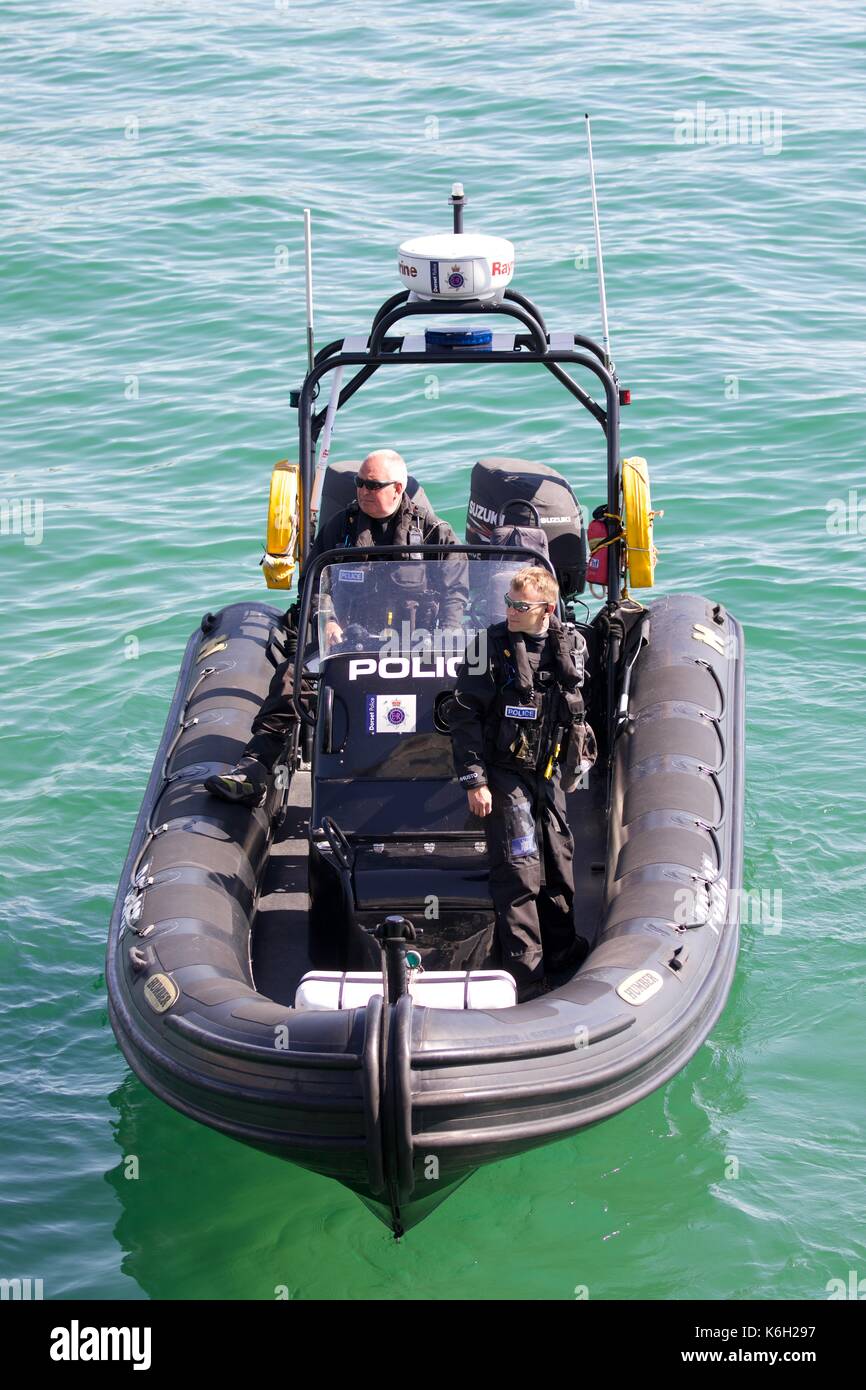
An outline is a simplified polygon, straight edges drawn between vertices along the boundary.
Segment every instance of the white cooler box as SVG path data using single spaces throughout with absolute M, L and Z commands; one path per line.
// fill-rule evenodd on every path
M 502 970 L 441 972 L 440 971 L 410 972 L 409 992 L 416 1003 L 430 1008 L 487 1010 L 513 1007 L 516 1003 L 516 985 L 512 975 Z M 299 983 L 295 998 L 295 1009 L 310 1011 L 335 1011 L 364 1007 L 374 995 L 384 995 L 382 972 L 320 972 L 308 972 Z

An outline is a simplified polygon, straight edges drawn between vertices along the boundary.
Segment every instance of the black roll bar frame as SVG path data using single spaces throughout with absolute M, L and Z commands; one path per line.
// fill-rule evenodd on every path
M 299 544 L 301 561 L 305 561 L 310 545 L 310 505 L 315 467 L 316 442 L 324 424 L 325 410 L 315 413 L 314 404 L 322 378 L 338 367 L 360 368 L 341 390 L 337 403 L 338 411 L 380 366 L 476 365 L 480 363 L 535 362 L 545 367 L 600 422 L 606 438 L 607 470 L 607 512 L 617 517 L 621 480 L 619 383 L 607 365 L 603 349 L 590 339 L 572 334 L 577 351 L 550 349 L 542 317 L 528 298 L 508 289 L 500 302 L 411 300 L 409 291 L 398 292 L 382 305 L 374 318 L 366 352 L 342 352 L 343 340 L 336 340 L 318 352 L 298 394 L 301 499 Z M 471 348 L 438 349 L 424 352 L 402 352 L 403 338 L 387 336 L 387 329 L 403 318 L 417 315 L 498 314 L 518 319 L 530 332 L 515 336 L 515 350 L 508 351 Z M 609 540 L 607 605 L 611 610 L 620 602 L 620 538 L 616 531 Z M 595 375 L 605 390 L 605 407 L 600 406 L 564 369 L 567 364 L 583 367 Z

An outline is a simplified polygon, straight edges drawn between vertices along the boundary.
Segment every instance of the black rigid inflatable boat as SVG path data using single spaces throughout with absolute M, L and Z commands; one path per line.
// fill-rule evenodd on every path
M 586 536 L 571 486 L 549 466 L 506 457 L 483 460 L 473 472 L 465 546 L 389 554 L 360 549 L 327 553 L 306 569 L 303 593 L 288 613 L 267 603 L 238 602 L 205 617 L 188 642 L 164 732 L 124 866 L 110 928 L 107 971 L 111 1023 L 130 1067 L 153 1092 L 190 1118 L 349 1186 L 397 1235 L 427 1214 L 479 1166 L 586 1129 L 633 1104 L 679 1071 L 706 1038 L 725 1003 L 737 959 L 742 853 L 744 666 L 742 629 L 720 603 L 678 594 L 642 606 L 624 588 L 653 578 L 652 520 L 643 461 L 620 459 L 619 408 L 624 397 L 608 355 L 587 337 L 548 333 L 538 309 L 509 288 L 450 298 L 404 291 L 382 306 L 365 343 L 336 341 L 320 351 L 299 393 L 300 464 L 280 475 L 297 489 L 296 520 L 283 556 L 288 568 L 308 550 L 316 458 L 326 414 L 314 405 L 319 381 L 337 369 L 336 409 L 382 366 L 535 362 L 551 372 L 603 427 L 607 453 L 607 501 L 599 508 L 589 577 L 604 581 L 604 598 L 594 616 L 574 612 L 585 585 Z M 509 575 L 529 560 L 552 565 L 564 591 L 563 617 L 575 621 L 587 640 L 586 706 L 600 754 L 567 803 L 575 842 L 575 925 L 588 947 L 582 966 L 540 997 L 520 1005 L 496 958 L 483 835 L 453 774 L 447 708 L 462 650 L 416 633 L 383 635 L 364 629 L 362 601 L 350 639 L 329 651 L 317 626 L 313 599 L 350 574 L 360 593 L 423 564 L 428 587 L 456 553 L 465 554 L 469 584 L 463 639 L 496 618 Z M 277 663 L 293 654 L 300 726 L 258 809 L 227 804 L 206 793 L 203 780 L 237 761 Z M 411 338 L 389 333 L 401 317 L 422 313 L 516 317 L 520 333 L 449 330 Z M 494 528 L 515 501 L 529 504 L 550 545 L 503 543 Z M 347 501 L 355 464 L 328 467 L 318 523 Z M 574 381 L 569 366 L 590 373 L 604 390 L 604 407 Z M 441 264 L 460 264 L 454 236 Z

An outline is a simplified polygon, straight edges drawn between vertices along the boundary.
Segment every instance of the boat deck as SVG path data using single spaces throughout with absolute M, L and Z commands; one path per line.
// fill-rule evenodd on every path
M 311 779 L 309 771 L 298 771 L 292 780 L 286 816 L 272 844 L 252 933 L 252 965 L 257 988 L 273 1000 L 291 1006 L 299 980 L 310 968 L 307 931 L 309 900 L 307 888 L 307 852 L 311 799 Z M 605 780 L 603 772 L 592 772 L 589 788 L 568 796 L 568 818 L 574 837 L 575 929 L 593 945 L 597 936 L 604 881 L 606 846 Z

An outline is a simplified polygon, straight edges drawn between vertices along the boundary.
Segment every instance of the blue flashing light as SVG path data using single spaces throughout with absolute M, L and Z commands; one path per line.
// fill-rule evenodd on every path
M 457 329 L 439 330 L 427 328 L 425 334 L 426 348 L 441 350 L 452 350 L 457 348 L 481 350 L 490 350 L 492 346 L 493 331 L 489 329 Z

